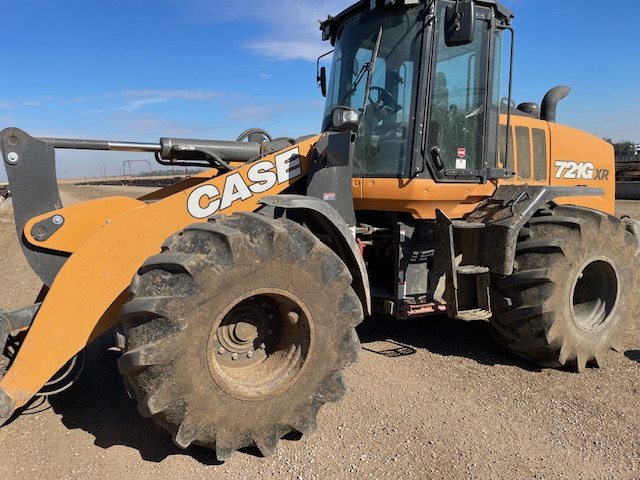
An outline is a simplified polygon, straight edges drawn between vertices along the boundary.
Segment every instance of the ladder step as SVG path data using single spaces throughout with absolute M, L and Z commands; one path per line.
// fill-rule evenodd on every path
M 466 321 L 484 320 L 489 319 L 492 315 L 490 311 L 479 308 L 476 309 L 457 311 L 457 318 L 461 320 Z
M 485 266 L 473 265 L 461 265 L 456 267 L 456 273 L 464 275 L 474 275 L 487 273 L 489 272 L 489 268 Z
M 477 229 L 484 228 L 485 224 L 481 222 L 471 222 L 464 220 L 456 219 L 458 220 L 451 220 L 451 224 L 454 228 L 459 229 Z

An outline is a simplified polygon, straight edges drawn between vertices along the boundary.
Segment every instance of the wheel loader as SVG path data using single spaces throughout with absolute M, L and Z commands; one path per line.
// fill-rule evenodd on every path
M 373 313 L 386 314 L 391 321 L 440 313 L 459 320 L 486 321 L 495 339 L 515 354 L 541 366 L 582 370 L 588 365 L 601 366 L 608 349 L 620 349 L 622 335 L 639 300 L 640 221 L 614 217 L 614 164 L 612 147 L 598 138 L 556 123 L 556 106 L 570 88 L 553 87 L 540 103 L 515 104 L 510 97 L 513 56 L 512 12 L 494 0 L 363 0 L 320 23 L 322 38 L 334 47 L 330 75 L 318 68 L 317 82 L 327 98 L 321 133 L 297 139 L 274 138 L 261 129 L 251 129 L 233 141 L 162 138 L 156 144 L 33 137 L 15 127 L 1 131 L 2 157 L 11 187 L 17 232 L 25 257 L 44 285 L 34 305 L 0 314 L 3 374 L 0 384 L 0 425 L 19 412 L 33 396 L 53 394 L 71 385 L 82 365 L 85 346 L 115 325 L 122 354 L 117 363 L 128 392 L 137 402 L 139 412 L 170 433 L 177 446 L 200 445 L 214 449 L 219 460 L 227 460 L 236 449 L 255 445 L 265 456 L 274 452 L 279 439 L 291 431 L 313 432 L 319 407 L 344 396 L 343 368 L 356 361 L 360 344 L 354 327 Z M 206 167 L 201 173 L 137 199 L 111 197 L 63 207 L 57 187 L 54 150 L 63 148 L 150 152 L 160 164 Z

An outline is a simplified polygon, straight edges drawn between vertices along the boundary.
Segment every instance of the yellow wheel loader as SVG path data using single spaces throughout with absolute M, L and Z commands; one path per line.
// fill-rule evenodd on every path
M 45 285 L 34 305 L 0 313 L 0 351 L 4 350 L 0 388 L 0 425 L 38 394 L 52 394 L 70 385 L 82 366 L 85 346 L 116 324 L 122 353 L 118 363 L 126 387 L 144 415 L 169 432 L 181 448 L 194 444 L 213 448 L 221 461 L 241 447 L 256 445 L 265 456 L 274 452 L 280 438 L 292 431 L 312 432 L 320 406 L 344 396 L 343 368 L 357 359 L 359 344 L 354 326 L 376 311 L 397 319 L 443 312 L 460 320 L 486 320 L 496 340 L 520 356 L 545 367 L 601 365 L 605 351 L 620 347 L 620 338 L 639 299 L 640 222 L 614 217 L 614 164 L 612 147 L 603 141 L 555 122 L 557 104 L 569 91 L 568 87 L 553 87 L 540 104 L 512 102 L 510 72 L 513 54 L 511 12 L 495 0 L 365 0 L 321 22 L 322 37 L 334 47 L 330 77 L 320 68 L 316 79 L 327 98 L 321 134 L 298 139 L 273 139 L 261 129 L 248 130 L 234 142 L 164 138 L 157 143 L 133 143 L 32 137 L 15 127 L 0 132 L 3 159 L 12 193 L 17 233 L 27 260 Z M 150 152 L 160 164 L 207 167 L 204 172 L 136 200 L 116 197 L 62 207 L 55 174 L 55 148 Z M 509 78 L 506 98 L 501 97 L 500 79 Z

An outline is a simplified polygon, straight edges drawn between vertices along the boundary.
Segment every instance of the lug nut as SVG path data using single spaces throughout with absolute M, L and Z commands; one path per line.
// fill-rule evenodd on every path
M 299 320 L 299 316 L 296 312 L 292 311 L 287 314 L 287 317 L 290 323 L 293 325 L 297 324 L 298 320 Z
M 254 354 L 254 352 L 253 351 L 249 351 L 248 353 L 247 351 L 247 356 L 248 358 L 252 358 Z
M 237 353 L 233 353 L 231 357 L 231 359 L 235 361 L 236 359 L 237 361 L 238 355 Z
M 219 353 L 221 355 L 225 353 L 225 349 L 222 347 L 221 346 L 218 350 L 218 355 Z

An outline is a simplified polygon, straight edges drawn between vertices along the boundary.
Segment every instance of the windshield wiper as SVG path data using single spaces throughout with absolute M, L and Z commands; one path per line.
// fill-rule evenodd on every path
M 366 110 L 367 102 L 371 87 L 372 77 L 381 41 L 383 30 L 382 25 L 378 32 L 376 40 L 370 61 L 362 66 L 354 83 L 340 103 L 340 106 L 344 106 L 351 96 L 354 93 L 363 77 L 365 72 L 367 72 L 367 82 L 365 92 L 363 110 L 362 116 Z
M 369 64 L 368 71 L 367 81 L 364 98 L 363 112 L 362 114 L 363 118 L 366 112 L 367 103 L 369 98 L 371 87 L 373 73 L 378 55 L 380 45 L 383 31 L 383 27 L 381 25 L 380 27 L 376 41 Z
M 341 106 L 345 106 L 347 102 L 356 89 L 364 75 L 364 73 L 367 69 L 369 64 L 367 63 L 362 66 L 355 81 L 352 86 L 347 92 L 344 97 L 341 101 L 339 105 Z

